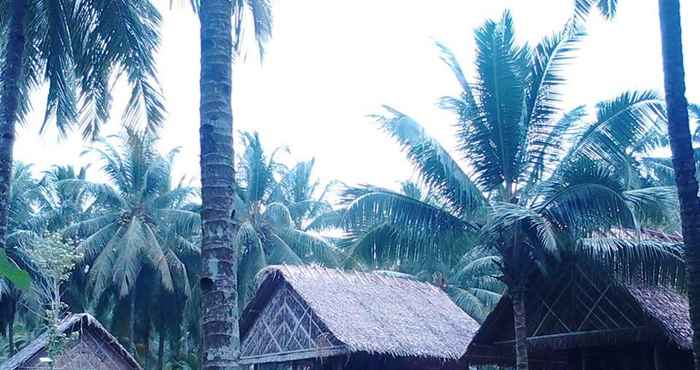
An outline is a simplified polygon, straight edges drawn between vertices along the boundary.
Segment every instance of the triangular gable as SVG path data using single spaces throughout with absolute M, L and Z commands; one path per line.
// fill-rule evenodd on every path
M 79 369 L 112 370 L 141 369 L 139 364 L 97 320 L 88 314 L 76 314 L 62 321 L 58 327 L 58 332 L 66 334 L 68 339 L 60 353 L 54 360 L 54 366 L 58 369 Z M 48 334 L 44 333 L 38 337 L 0 365 L 0 370 L 30 369 L 37 368 L 49 368 L 41 364 L 40 359 L 47 356 Z
M 563 274 L 548 278 L 541 277 L 532 285 L 540 288 L 528 290 L 526 303 L 528 338 L 530 348 L 559 349 L 618 343 L 654 342 L 657 338 L 658 332 L 638 304 L 621 285 L 614 281 L 599 279 L 587 273 L 577 266 L 573 266 L 570 270 Z M 508 297 L 504 296 L 495 309 L 485 321 L 469 348 L 487 345 L 496 345 L 512 351 L 513 335 L 512 305 Z
M 290 288 L 288 284 L 284 283 L 278 287 L 246 333 L 241 345 L 241 364 L 285 361 L 330 356 L 348 352 L 346 347 L 333 336 L 299 295 Z

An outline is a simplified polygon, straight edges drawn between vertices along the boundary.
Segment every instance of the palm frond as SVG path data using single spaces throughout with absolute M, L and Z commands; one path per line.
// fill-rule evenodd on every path
M 107 85 L 115 70 L 125 74 L 132 90 L 123 118 L 127 126 L 135 127 L 139 117 L 143 117 L 151 131 L 162 124 L 164 117 L 164 109 L 163 98 L 157 83 L 154 55 L 160 41 L 159 28 L 161 18 L 157 8 L 150 2 L 142 0 L 123 2 L 98 0 L 87 2 L 78 2 L 74 11 L 74 28 L 72 31 L 76 70 L 80 76 L 84 76 L 81 84 L 82 90 L 90 93 L 82 95 L 83 105 L 82 113 L 94 115 L 83 119 L 83 136 L 96 138 L 103 118 L 108 117 L 109 97 L 109 89 Z M 101 94 L 106 92 L 106 97 Z
M 535 182 L 544 178 L 554 170 L 558 160 L 564 155 L 565 146 L 573 134 L 573 130 L 580 121 L 585 115 L 585 109 L 582 105 L 568 112 L 553 124 L 549 125 L 544 123 L 531 126 L 528 139 L 527 146 L 526 160 L 529 168 L 525 174 L 529 176 L 528 181 L 526 186 L 531 187 Z
M 641 227 L 647 227 L 662 228 L 676 220 L 679 209 L 677 194 L 675 188 L 670 186 L 659 186 L 628 190 L 623 193 L 626 201 L 634 212 L 636 220 Z
M 476 230 L 474 225 L 466 222 L 447 211 L 410 197 L 388 190 L 380 188 L 366 186 L 364 187 L 349 188 L 344 191 L 343 196 L 348 203 L 344 213 L 344 223 L 351 228 L 358 228 L 384 222 L 404 228 L 403 234 L 407 235 L 412 234 L 414 240 L 427 239 L 437 234 L 460 234 Z
M 526 128 L 521 123 L 523 103 L 525 97 L 525 89 L 527 65 L 526 58 L 528 50 L 515 44 L 515 37 L 512 16 L 506 11 L 500 21 L 496 22 L 489 20 L 475 32 L 477 51 L 476 64 L 478 80 L 476 85 L 478 109 L 474 109 L 473 115 L 460 124 L 458 135 L 460 142 L 460 148 L 466 155 L 474 169 L 475 182 L 488 191 L 493 190 L 501 186 L 511 187 L 520 172 L 522 144 Z
M 602 273 L 613 274 L 625 280 L 641 280 L 647 283 L 669 285 L 683 289 L 686 283 L 685 274 L 685 264 L 683 254 L 683 244 L 679 241 L 675 242 L 644 235 L 638 238 L 637 233 L 621 231 L 616 233 L 578 240 L 577 259 L 582 265 L 591 266 Z
M 340 265 L 339 251 L 331 244 L 321 237 L 308 232 L 305 232 L 294 229 L 274 230 L 274 233 L 288 245 L 295 253 L 298 256 L 305 261 L 315 262 L 330 267 L 336 267 Z
M 261 60 L 264 55 L 265 45 L 271 36 L 272 30 L 272 8 L 270 0 L 233 0 L 232 7 L 234 23 L 234 50 L 240 52 L 243 46 L 244 26 L 249 21 L 247 15 L 251 18 L 250 21 L 253 25 L 254 37 Z
M 385 106 L 388 116 L 375 116 L 381 127 L 399 143 L 413 164 L 418 170 L 422 181 L 429 187 L 439 193 L 457 214 L 464 215 L 472 214 L 484 204 L 484 198 L 480 191 L 445 149 L 434 139 L 414 120 L 400 112 Z
M 584 34 L 580 32 L 571 32 L 568 28 L 544 39 L 532 49 L 530 58 L 526 97 L 522 122 L 530 131 L 539 132 L 546 128 L 560 112 L 562 93 L 561 89 L 566 80 L 564 68 L 572 61 Z
M 74 123 L 77 117 L 76 92 L 77 83 L 70 72 L 72 68 L 71 56 L 73 47 L 69 29 L 69 18 L 72 5 L 72 1 L 60 0 L 48 2 L 46 8 L 36 7 L 46 12 L 40 16 L 46 20 L 46 36 L 42 41 L 40 48 L 46 61 L 45 66 L 45 79 L 49 84 L 47 103 L 45 116 L 41 128 L 41 132 L 45 129 L 51 117 L 56 116 L 56 126 L 61 134 L 66 134 L 67 129 Z
M 268 251 L 267 256 L 267 262 L 271 264 L 282 264 L 299 265 L 304 263 L 300 256 L 281 238 L 273 232 L 266 234 L 265 249 Z
M 588 17 L 593 8 L 597 8 L 604 17 L 608 19 L 611 19 L 615 17 L 617 10 L 617 0 L 575 0 L 574 3 L 575 10 L 574 15 L 574 20 L 577 26 L 581 27 L 585 24 Z
M 599 103 L 597 107 L 596 120 L 585 129 L 567 154 L 567 158 L 563 161 L 575 160 L 581 155 L 595 161 L 600 160 L 606 161 L 614 165 L 624 161 L 628 149 L 651 131 L 661 130 L 660 124 L 665 121 L 665 107 L 663 101 L 654 93 L 650 91 L 633 91 L 626 92 L 611 100 Z
M 453 286 L 448 286 L 446 290 L 447 293 L 455 304 L 471 317 L 479 322 L 483 322 L 490 311 L 478 297 L 469 290 Z
M 132 220 L 120 239 L 120 247 L 117 252 L 114 261 L 114 267 L 116 267 L 113 272 L 112 282 L 117 289 L 120 297 L 124 297 L 130 294 L 135 287 L 136 280 L 143 266 L 139 260 L 145 255 L 144 251 L 151 248 L 146 246 L 146 240 L 145 233 L 140 222 L 136 220 Z

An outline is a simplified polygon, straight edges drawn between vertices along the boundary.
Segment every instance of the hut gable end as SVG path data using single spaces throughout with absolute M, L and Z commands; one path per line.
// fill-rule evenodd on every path
M 58 325 L 58 332 L 67 335 L 68 339 L 61 352 L 54 360 L 53 368 L 58 369 L 124 370 L 140 370 L 141 366 L 95 318 L 88 314 L 76 314 L 66 318 Z M 44 333 L 0 365 L 0 370 L 49 369 L 51 364 L 42 362 L 41 358 L 48 357 L 48 348 L 49 339 L 48 334 Z
M 346 352 L 345 348 L 328 330 L 298 294 L 287 284 L 282 284 L 272 295 L 269 302 L 263 309 L 254 321 L 243 341 L 241 355 L 243 360 L 251 360 L 262 357 L 279 360 L 306 357 L 310 354 L 337 354 Z
M 585 348 L 590 351 L 603 348 L 619 352 L 624 348 L 658 348 L 679 353 L 690 351 L 692 334 L 689 317 L 687 300 L 681 295 L 668 288 L 632 285 L 628 283 L 591 274 L 578 265 L 566 266 L 556 275 L 533 277 L 531 286 L 538 289 L 528 289 L 526 297 L 526 311 L 528 346 L 532 359 L 551 361 L 553 353 L 575 355 Z M 514 343 L 512 302 L 506 294 L 499 302 L 495 309 L 488 316 L 470 344 L 464 359 L 473 364 L 496 364 L 511 365 L 514 361 Z

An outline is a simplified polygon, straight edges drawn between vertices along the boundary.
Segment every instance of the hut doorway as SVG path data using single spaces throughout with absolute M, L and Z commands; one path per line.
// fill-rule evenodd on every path
M 628 346 L 620 348 L 612 349 L 608 347 L 596 347 L 577 350 L 572 354 L 572 363 L 575 365 L 574 370 L 657 370 L 654 365 L 653 348 L 646 348 L 646 346 Z

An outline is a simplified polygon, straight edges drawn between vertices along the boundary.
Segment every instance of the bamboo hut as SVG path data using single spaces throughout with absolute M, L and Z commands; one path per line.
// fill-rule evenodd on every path
M 528 339 L 531 368 L 541 370 L 679 370 L 692 369 L 691 343 L 692 335 L 687 298 L 670 289 L 629 284 L 607 279 L 598 279 L 577 266 L 555 278 L 547 279 L 540 277 L 530 285 L 538 288 L 528 290 L 526 300 Z M 467 364 L 511 366 L 515 363 L 513 314 L 511 301 L 505 294 L 494 310 L 486 319 L 472 341 L 463 359 Z
M 302 369 L 306 370 L 373 369 L 461 369 L 460 360 L 479 325 L 455 305 L 443 291 L 430 284 L 372 273 L 347 272 L 319 267 L 271 266 L 261 274 L 261 282 L 255 296 L 243 312 L 241 323 L 242 342 L 241 351 L 241 363 L 257 369 Z
M 46 332 L 27 345 L 13 356 L 0 365 L 0 370 L 58 369 L 75 370 L 79 369 L 102 370 L 126 370 L 141 369 L 140 365 L 129 353 L 95 318 L 88 314 L 77 314 L 68 317 L 59 324 L 58 331 L 67 336 L 66 342 L 60 355 L 52 360 L 52 365 L 48 361 L 48 349 L 49 337 Z

